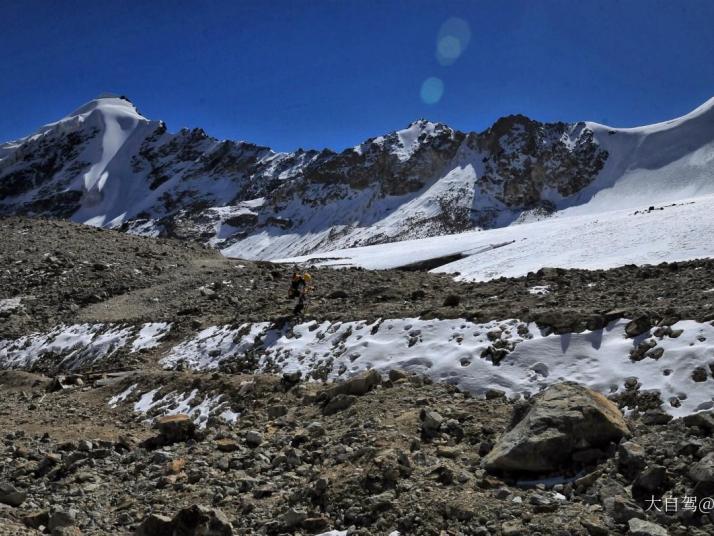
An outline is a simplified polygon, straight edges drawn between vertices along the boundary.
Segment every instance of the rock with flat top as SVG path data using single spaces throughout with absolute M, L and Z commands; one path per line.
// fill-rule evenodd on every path
M 186 441 L 193 438 L 195 433 L 195 424 L 187 414 L 178 414 L 174 415 L 164 416 L 157 419 L 156 426 L 165 442 L 167 444 Z

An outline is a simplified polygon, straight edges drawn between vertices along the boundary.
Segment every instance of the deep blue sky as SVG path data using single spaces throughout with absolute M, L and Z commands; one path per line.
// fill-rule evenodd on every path
M 2 71 L 0 78 L 0 142 L 26 135 L 42 124 L 57 119 L 105 90 L 127 95 L 148 118 L 165 120 L 170 130 L 199 126 L 216 137 L 247 140 L 281 149 L 332 147 L 337 150 L 403 126 L 423 116 L 463 130 L 483 130 L 500 116 L 519 112 L 540 120 L 593 120 L 617 126 L 634 126 L 681 116 L 714 95 L 714 3 L 710 0 L 603 0 L 441 1 L 313 0 L 197 2 L 179 1 L 63 1 L 3 0 L 0 4 Z M 437 41 L 442 24 L 454 16 L 468 23 L 471 41 L 451 66 L 437 59 Z M 444 82 L 440 101 L 429 105 L 419 96 L 423 82 L 432 76 Z

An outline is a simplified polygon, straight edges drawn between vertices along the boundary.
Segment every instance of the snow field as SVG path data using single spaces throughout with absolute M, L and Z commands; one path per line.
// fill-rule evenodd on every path
M 623 393 L 625 378 L 636 377 L 641 384 L 641 390 L 659 390 L 666 411 L 676 416 L 714 408 L 714 379 L 708 371 L 706 382 L 695 382 L 692 378 L 693 369 L 714 365 L 714 326 L 690 321 L 677 322 L 672 329 L 683 331 L 679 337 L 653 338 L 649 333 L 634 339 L 626 338 L 624 331 L 627 320 L 615 321 L 604 329 L 561 335 L 545 333 L 535 325 L 513 320 L 477 324 L 464 320 L 395 319 L 369 323 L 365 322 L 311 322 L 298 325 L 289 332 L 272 330 L 263 323 L 231 331 L 228 327 L 208 328 L 195 338 L 180 345 L 181 352 L 172 351 L 160 362 L 165 368 L 172 368 L 181 363 L 198 370 L 216 369 L 222 361 L 240 359 L 249 350 L 259 355 L 259 368 L 263 370 L 300 371 L 306 376 L 319 371 L 332 380 L 356 374 L 369 368 L 384 371 L 396 368 L 427 375 L 436 381 L 448 382 L 475 394 L 482 394 L 493 388 L 502 390 L 508 395 L 535 393 L 551 384 L 566 380 L 577 381 L 606 394 Z M 634 362 L 630 359 L 630 351 L 646 339 L 653 339 L 665 353 L 657 360 L 649 358 Z M 500 338 L 513 350 L 497 365 L 480 355 Z
M 630 264 L 654 264 L 714 256 L 714 195 L 693 199 L 659 210 L 641 212 L 625 209 L 604 213 L 552 218 L 545 220 L 502 228 L 340 250 L 282 259 L 278 262 L 316 264 L 322 266 L 357 266 L 369 269 L 388 269 L 461 253 L 462 259 L 434 268 L 433 272 L 454 273 L 457 280 L 485 281 L 502 277 L 519 277 L 546 267 L 605 269 Z

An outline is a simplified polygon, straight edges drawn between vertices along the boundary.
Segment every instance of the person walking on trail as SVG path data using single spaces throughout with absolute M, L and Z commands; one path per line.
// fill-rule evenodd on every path
M 296 265 L 294 268 L 288 293 L 288 298 L 291 299 L 297 298 L 298 300 L 293 310 L 293 316 L 300 316 L 304 312 L 307 294 L 312 288 L 310 285 L 312 278 L 307 272 L 301 273 Z

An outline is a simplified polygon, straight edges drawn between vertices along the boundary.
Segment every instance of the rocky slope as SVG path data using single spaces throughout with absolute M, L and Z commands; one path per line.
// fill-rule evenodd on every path
M 214 250 L 186 241 L 140 237 L 61 221 L 14 217 L 1 219 L 0 260 L 0 534 L 119 535 L 203 534 L 210 525 L 214 534 L 438 535 L 712 535 L 712 470 L 714 385 L 712 260 L 591 271 L 547 269 L 518 278 L 468 283 L 414 269 L 382 271 L 315 269 L 315 288 L 304 319 L 289 318 L 292 304 L 284 297 L 290 268 L 265 262 L 227 260 Z M 600 358 L 606 378 L 599 394 L 562 381 L 585 371 Z M 529 344 L 537 345 L 521 391 L 508 388 L 502 380 L 521 367 Z M 458 375 L 439 373 L 438 360 L 453 351 Z M 471 377 L 483 390 L 454 386 L 455 380 Z M 391 366 L 375 359 L 382 348 Z M 654 379 L 664 386 L 660 392 L 649 387 Z M 429 323 L 447 326 L 430 333 Z M 560 359 L 566 373 L 552 367 Z M 662 394 L 673 385 L 676 397 Z
M 483 133 L 461 132 L 442 124 L 420 120 L 399 131 L 372 139 L 338 153 L 325 149 L 280 153 L 250 143 L 216 140 L 199 128 L 171 133 L 163 122 L 145 119 L 127 99 L 109 97 L 93 100 L 59 121 L 46 125 L 29 137 L 0 145 L 0 213 L 55 217 L 147 235 L 189 238 L 216 246 L 229 255 L 246 258 L 277 258 L 326 250 L 500 226 L 587 202 L 603 190 L 611 190 L 623 182 L 640 190 L 644 185 L 641 172 L 666 174 L 670 179 L 657 195 L 666 190 L 672 199 L 714 189 L 708 155 L 714 140 L 714 100 L 671 124 L 633 129 L 613 129 L 592 123 L 541 123 L 519 115 L 502 118 Z
M 270 534 L 371 536 L 448 534 L 516 536 L 525 534 L 597 536 L 610 534 L 700 536 L 714 533 L 711 502 L 714 418 L 710 412 L 676 421 L 658 411 L 636 413 L 624 420 L 615 405 L 603 398 L 582 408 L 582 389 L 562 383 L 530 402 L 507 400 L 496 391 L 484 399 L 395 370 L 387 380 L 359 377 L 333 388 L 302 382 L 296 377 L 133 372 L 106 378 L 88 374 L 74 378 L 73 385 L 58 390 L 45 376 L 0 371 L 0 420 L 3 426 L 0 473 L 0 534 L 109 535 L 162 536 L 172 534 Z M 140 393 L 152 388 L 192 390 L 202 396 L 220 392 L 241 415 L 231 424 L 215 417 L 199 429 L 185 415 L 162 418 L 160 409 L 142 411 Z M 536 473 L 521 472 L 524 461 L 554 459 L 557 469 L 542 466 Z M 491 470 L 492 461 L 510 455 L 509 474 Z

